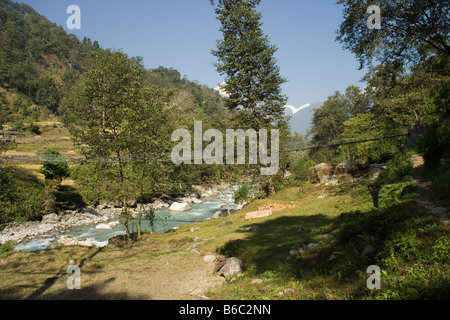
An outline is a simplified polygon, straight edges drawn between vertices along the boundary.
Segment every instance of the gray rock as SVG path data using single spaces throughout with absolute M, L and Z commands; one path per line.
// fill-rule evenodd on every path
M 294 289 L 290 288 L 286 288 L 283 293 L 286 295 L 287 294 L 293 293 L 296 291 Z
M 246 231 L 255 232 L 261 231 L 259 230 L 261 229 L 260 226 L 254 225 L 250 226 L 245 228 Z
M 258 285 L 262 283 L 264 281 L 260 279 L 255 279 L 251 281 L 251 284 L 255 284 Z
M 190 231 L 193 232 L 194 232 L 200 229 L 199 227 L 193 227 L 195 228 L 190 228 Z
M 239 273 L 243 271 L 243 261 L 240 259 L 233 257 L 229 259 L 228 259 L 224 266 L 220 269 L 220 274 L 228 278 L 229 277 Z
M 296 232 L 299 233 L 303 232 L 304 230 L 301 226 L 299 229 L 298 228 Z
M 364 257 L 374 252 L 374 249 L 372 245 L 371 244 L 367 244 L 369 245 L 366 245 L 361 254 L 361 257 Z
M 432 215 L 437 216 L 445 215 L 447 213 L 447 209 L 442 207 L 436 207 L 434 208 L 429 211 L 428 210 L 428 214 Z
M 191 210 L 191 208 L 188 203 L 183 203 L 173 202 L 171 206 L 169 207 L 169 211 L 182 212 Z
M 316 248 L 321 244 L 317 243 L 310 243 L 307 245 L 307 248 L 308 250 L 312 250 Z
M 213 255 L 207 255 L 203 257 L 203 261 L 206 263 L 211 263 L 216 261 L 216 257 Z
M 224 210 L 220 210 L 214 213 L 213 218 L 216 219 L 226 217 L 228 216 L 228 210 L 226 209 L 222 209 Z
M 54 223 L 58 221 L 59 219 L 58 215 L 56 213 L 52 213 L 50 214 L 44 215 L 42 218 L 42 223 Z
M 221 222 L 219 226 L 222 227 L 223 227 L 233 224 L 233 222 L 228 220 L 227 221 L 223 221 L 222 224 Z
M 332 261 L 338 258 L 342 255 L 342 252 L 336 251 L 332 253 L 329 258 L 329 261 Z
M 201 253 L 200 249 L 196 248 L 194 248 L 190 250 L 190 252 L 198 254 L 202 254 Z
M 425 182 L 420 185 L 420 187 L 425 188 L 423 189 L 429 188 L 432 184 L 432 182 L 428 181 L 429 182 Z

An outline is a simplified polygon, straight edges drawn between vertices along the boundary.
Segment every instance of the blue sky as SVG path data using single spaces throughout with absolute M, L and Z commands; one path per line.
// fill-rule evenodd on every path
M 98 41 L 103 48 L 121 49 L 130 56 L 143 56 L 145 68 L 155 68 L 159 66 L 172 67 L 190 79 L 213 88 L 223 81 L 223 77 L 217 73 L 213 64 L 217 59 L 209 53 L 216 45 L 216 40 L 221 38 L 220 26 L 209 0 L 27 0 L 21 0 L 55 23 L 64 27 L 67 32 L 75 34 L 82 40 L 84 36 Z M 337 90 L 344 91 L 346 87 L 352 84 L 363 86 L 359 81 L 364 74 L 364 70 L 358 70 L 359 64 L 354 56 L 335 41 L 336 32 L 342 19 L 342 8 L 336 4 L 334 0 L 262 0 L 258 8 L 262 13 L 263 31 L 272 36 L 271 40 L 279 49 L 276 55 L 281 73 L 288 81 L 283 87 L 283 92 L 288 98 L 288 104 L 297 107 L 311 102 L 315 106 Z M 65 24 L 70 15 L 65 12 L 70 5 L 78 5 L 81 10 L 81 30 L 69 30 Z M 297 113 L 295 117 L 304 117 L 306 122 L 312 114 L 308 108 Z M 296 131 L 304 133 L 306 125 L 299 125 Z

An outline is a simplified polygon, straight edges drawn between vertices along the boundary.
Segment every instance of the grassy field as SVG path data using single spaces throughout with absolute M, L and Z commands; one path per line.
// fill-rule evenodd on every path
M 382 188 L 380 195 L 380 209 L 374 209 L 367 188 L 367 180 L 335 187 L 304 185 L 301 191 L 297 188 L 287 188 L 266 199 L 255 201 L 243 210 L 229 217 L 185 226 L 165 234 L 147 234 L 138 242 L 128 246 L 110 245 L 101 249 L 91 248 L 63 247 L 37 252 L 6 252 L 0 255 L 0 298 L 28 299 L 191 299 L 202 293 L 213 299 L 253 299 L 258 300 L 301 299 L 446 299 L 450 293 L 450 272 L 449 259 L 450 245 L 448 220 L 427 215 L 418 202 L 419 193 L 400 196 L 402 189 L 409 183 L 395 184 Z M 203 262 L 203 256 L 209 254 L 235 256 L 243 259 L 245 268 L 241 275 L 227 281 L 213 273 L 214 263 Z M 246 213 L 272 203 L 296 206 L 276 212 L 271 216 L 250 221 L 244 219 Z M 67 290 L 66 285 L 67 277 L 66 270 L 70 264 L 80 265 L 82 278 L 81 290 Z M 371 264 L 381 267 L 381 290 L 369 290 L 366 285 L 367 277 L 366 270 Z M 369 243 L 374 250 L 362 258 L 360 254 Z M 304 249 L 308 244 L 320 242 L 319 246 L 311 250 Z M 260 226 L 259 231 L 252 232 L 245 229 L 253 225 Z M 227 219 L 233 223 L 222 228 L 218 225 Z M 330 262 L 330 256 L 335 251 L 342 253 Z M 201 250 L 201 254 L 190 252 L 193 245 Z M 340 213 L 350 213 L 344 218 L 340 218 Z M 200 227 L 195 232 L 190 231 L 191 227 Z M 195 242 L 193 237 L 198 237 L 201 241 Z

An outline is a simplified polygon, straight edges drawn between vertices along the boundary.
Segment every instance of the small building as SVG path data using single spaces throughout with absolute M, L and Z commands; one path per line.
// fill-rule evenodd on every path
M 17 136 L 21 133 L 17 132 L 11 131 L 0 131 L 0 141 L 8 142 L 13 143 L 17 142 L 16 141 Z

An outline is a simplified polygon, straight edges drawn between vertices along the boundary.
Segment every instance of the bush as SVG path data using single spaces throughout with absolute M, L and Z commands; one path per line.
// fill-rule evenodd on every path
M 0 255 L 4 253 L 9 252 L 14 250 L 14 242 L 10 241 L 8 241 L 1 245 L 0 246 Z
M 236 204 L 241 204 L 239 203 L 247 202 L 249 199 L 249 188 L 247 184 L 244 184 L 238 188 L 234 193 L 234 199 Z
M 36 177 L 28 173 L 26 170 L 8 166 L 6 167 L 0 167 L 0 223 L 3 223 L 13 221 L 36 220 L 42 216 L 43 206 L 44 206 L 43 197 L 44 186 Z
M 393 158 L 387 162 L 387 168 L 381 172 L 378 178 L 378 182 L 382 184 L 389 184 L 399 182 L 409 181 L 412 179 L 411 175 L 411 171 L 413 168 L 412 155 L 411 151 L 407 153 L 399 153 Z
M 31 123 L 30 126 L 30 131 L 35 134 L 38 135 L 40 135 L 42 133 L 39 126 L 37 124 Z
M 307 155 L 301 154 L 297 152 L 293 154 L 291 160 L 289 170 L 290 171 L 292 175 L 291 179 L 293 179 L 296 181 L 300 181 L 304 182 L 309 181 L 310 177 L 309 174 L 310 170 L 314 165 L 314 163 Z
M 58 180 L 60 181 L 65 178 L 69 176 L 69 168 L 67 163 L 63 162 L 52 162 L 55 161 L 62 161 L 63 159 L 59 152 L 54 149 L 49 149 L 42 155 L 50 161 L 45 162 L 39 172 L 45 175 L 45 179 L 54 180 Z

